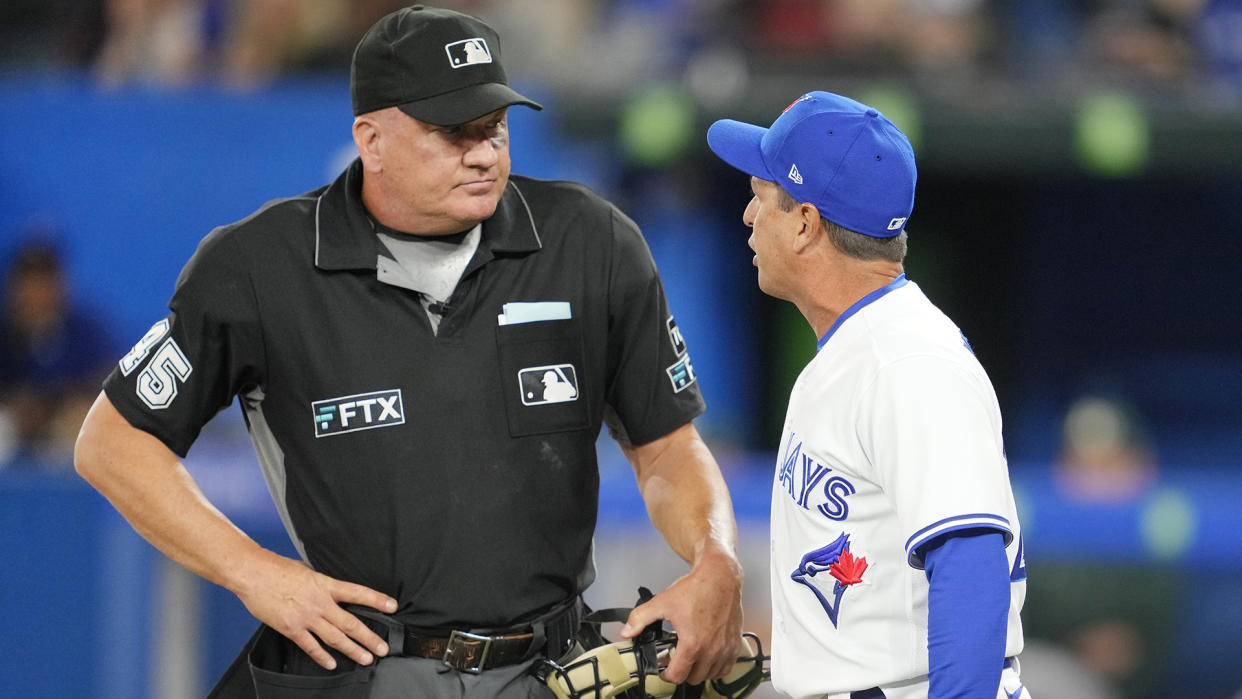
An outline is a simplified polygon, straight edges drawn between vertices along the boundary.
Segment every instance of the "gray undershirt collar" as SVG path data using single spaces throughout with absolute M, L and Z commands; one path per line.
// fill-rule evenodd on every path
M 425 237 L 387 232 L 377 229 L 378 236 L 384 248 L 392 257 L 379 256 L 377 260 L 377 275 L 380 281 L 419 292 L 421 301 L 434 331 L 438 331 L 438 326 L 444 312 L 444 305 L 449 301 L 466 267 L 476 252 L 481 236 L 481 223 L 463 234 L 443 237 Z

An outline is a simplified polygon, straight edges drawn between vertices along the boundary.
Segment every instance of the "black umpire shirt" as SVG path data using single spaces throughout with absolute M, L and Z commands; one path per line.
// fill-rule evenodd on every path
M 600 485 L 594 446 L 603 420 L 624 443 L 643 444 L 686 424 L 704 410 L 683 340 L 669 311 L 654 261 L 636 225 L 610 204 L 580 185 L 513 176 L 434 334 L 417 292 L 379 280 L 376 261 L 384 254 L 361 200 L 361 164 L 357 161 L 334 183 L 299 197 L 273 201 L 242 221 L 215 230 L 205 238 L 177 280 L 168 315 L 146 334 L 105 381 L 106 395 L 127 420 L 184 457 L 203 425 L 238 396 L 272 496 L 295 545 L 314 570 L 393 595 L 402 621 L 423 626 L 483 628 L 517 623 L 585 589 L 594 579 L 591 551 Z

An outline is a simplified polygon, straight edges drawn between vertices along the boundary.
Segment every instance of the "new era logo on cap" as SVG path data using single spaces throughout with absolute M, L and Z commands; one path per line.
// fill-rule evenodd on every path
M 791 165 L 788 175 L 788 179 L 799 185 L 803 184 L 804 180 L 795 163 Z
M 451 66 L 455 69 L 471 65 L 492 63 L 492 56 L 485 39 L 478 37 L 446 44 L 445 49 L 448 55 Z

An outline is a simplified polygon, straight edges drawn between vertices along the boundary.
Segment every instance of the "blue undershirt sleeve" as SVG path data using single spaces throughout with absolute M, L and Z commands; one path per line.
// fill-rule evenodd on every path
M 1010 585 L 1003 536 L 999 531 L 974 529 L 960 531 L 932 540 L 924 549 L 925 571 L 930 584 L 928 625 L 929 681 L 929 699 L 958 698 L 995 699 L 1003 668 L 1010 594 Z

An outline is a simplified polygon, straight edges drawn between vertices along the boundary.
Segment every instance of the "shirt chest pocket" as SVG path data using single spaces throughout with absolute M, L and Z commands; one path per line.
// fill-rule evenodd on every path
M 500 377 L 510 435 L 516 437 L 545 433 L 580 430 L 590 427 L 590 403 L 585 379 L 584 352 L 580 326 L 576 318 L 496 326 Z

